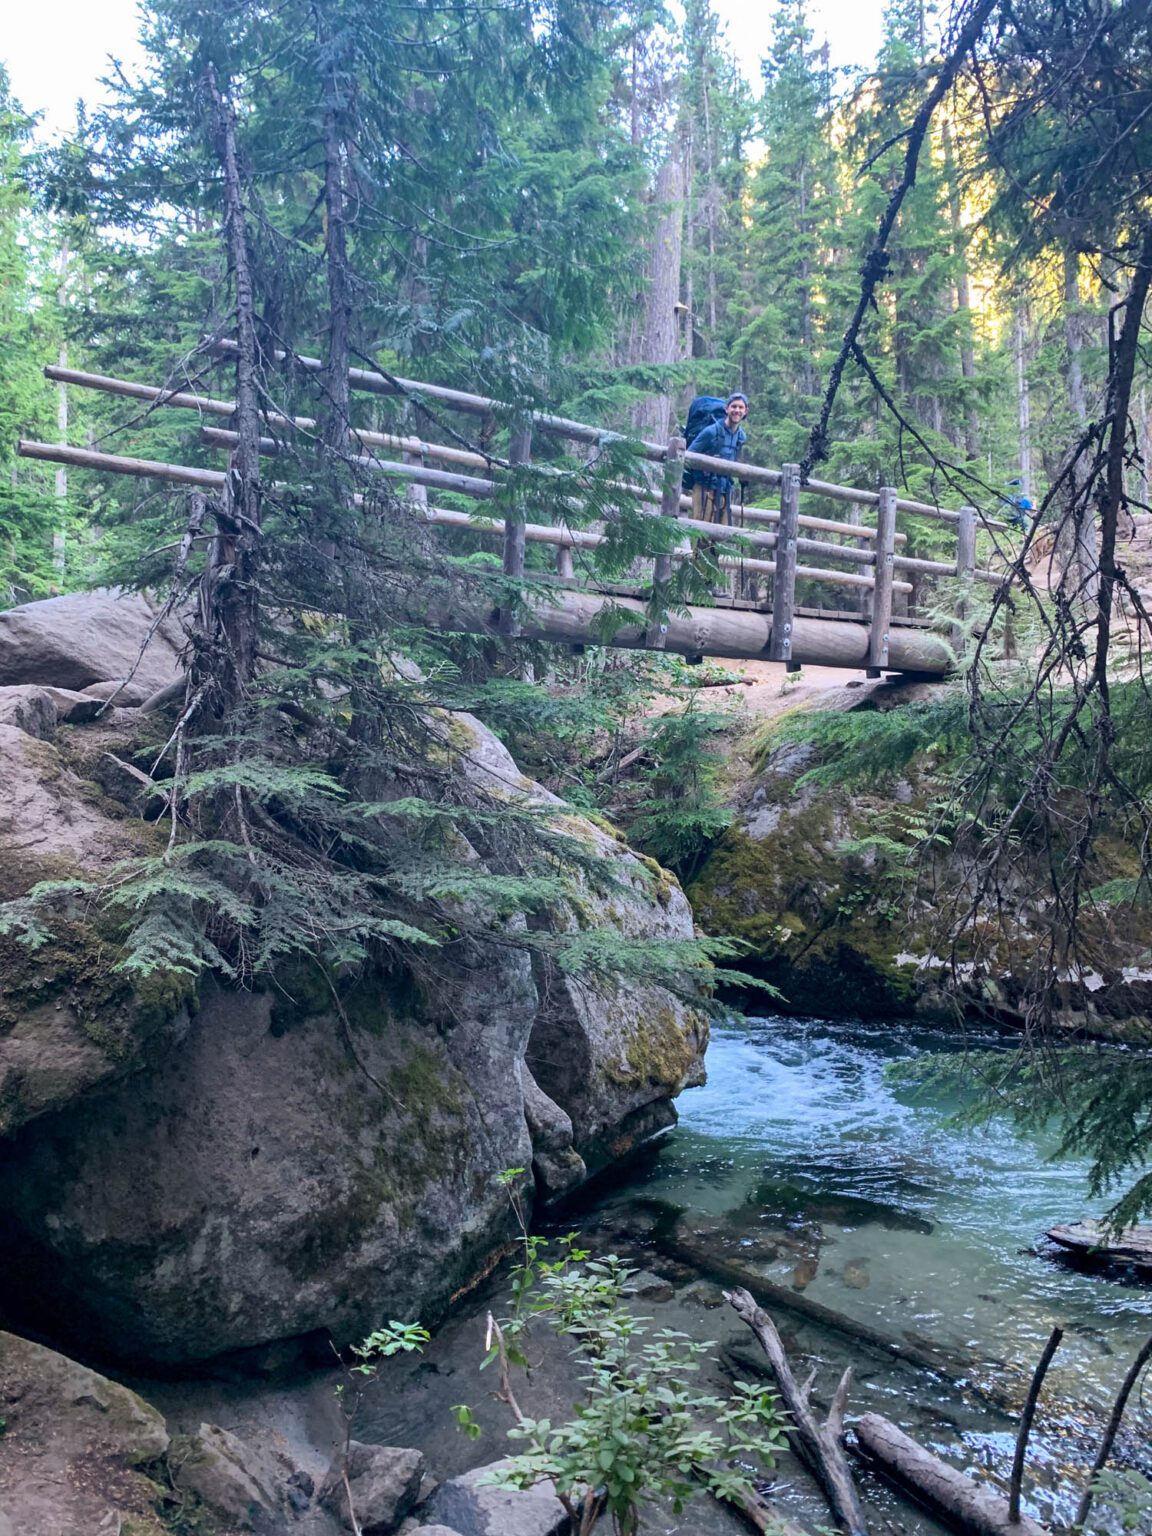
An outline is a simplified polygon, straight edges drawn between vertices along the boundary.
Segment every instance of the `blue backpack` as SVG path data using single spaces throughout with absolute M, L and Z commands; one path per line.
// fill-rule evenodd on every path
M 699 395 L 691 401 L 682 435 L 689 446 L 706 427 L 724 419 L 727 401 L 718 397 Z M 705 483 L 711 478 L 698 470 L 686 469 L 682 478 L 682 490 L 690 493 L 697 482 Z
M 724 418 L 726 409 L 726 401 L 718 397 L 699 395 L 691 401 L 683 434 L 688 445 L 708 426 Z

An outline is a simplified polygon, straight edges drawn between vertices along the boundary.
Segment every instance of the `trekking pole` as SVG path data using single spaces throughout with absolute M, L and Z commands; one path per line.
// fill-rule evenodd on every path
M 745 567 L 744 569 L 745 551 L 742 541 L 739 556 L 739 590 L 741 596 L 746 596 Z M 739 489 L 740 527 L 743 532 L 745 528 L 745 492 L 744 481 L 738 481 Z

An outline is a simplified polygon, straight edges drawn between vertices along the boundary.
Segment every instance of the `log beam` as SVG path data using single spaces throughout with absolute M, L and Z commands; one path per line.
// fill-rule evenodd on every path
M 529 596 L 521 633 L 528 638 L 569 645 L 601 645 L 644 650 L 649 617 L 647 607 L 639 600 L 578 591 L 566 591 L 547 596 Z M 686 656 L 703 655 L 735 659 L 769 659 L 772 614 L 756 611 L 696 607 L 669 613 L 663 649 Z M 863 670 L 867 666 L 868 632 L 866 625 L 843 621 L 794 617 L 792 635 L 792 659 L 804 665 L 824 665 Z M 928 630 L 897 628 L 890 634 L 889 669 L 944 677 L 952 667 L 951 649 Z M 466 595 L 446 609 L 423 615 L 438 628 L 496 635 L 492 608 L 478 597 L 472 602 Z
M 807 1387 L 801 1387 L 795 1379 L 776 1326 L 747 1290 L 725 1293 L 725 1299 L 758 1340 L 772 1366 L 790 1421 L 786 1432 L 792 1449 L 804 1461 L 820 1483 L 836 1521 L 849 1536 L 867 1536 L 867 1528 L 859 1496 L 843 1447 L 844 1413 L 853 1370 L 849 1365 L 837 1387 L 824 1425 L 818 1424 L 810 1404 Z

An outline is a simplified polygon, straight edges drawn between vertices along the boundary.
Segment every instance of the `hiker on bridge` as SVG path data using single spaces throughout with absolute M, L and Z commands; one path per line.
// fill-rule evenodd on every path
M 742 423 L 748 415 L 748 399 L 742 392 L 734 392 L 724 402 L 708 397 L 697 397 L 690 406 L 686 433 L 688 451 L 736 462 L 746 441 Z M 731 526 L 733 477 L 690 469 L 693 516 L 697 519 Z

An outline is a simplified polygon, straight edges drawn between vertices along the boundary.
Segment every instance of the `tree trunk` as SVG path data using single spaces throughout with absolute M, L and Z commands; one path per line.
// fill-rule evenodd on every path
M 684 171 L 678 151 L 675 146 L 659 170 L 654 195 L 657 218 L 646 301 L 644 333 L 641 338 L 638 356 L 633 361 L 664 365 L 679 361 L 679 329 L 676 308 L 680 293 L 683 228 Z M 634 411 L 633 425 L 640 437 L 664 442 L 669 434 L 671 396 L 666 392 L 651 396 Z
M 805 397 L 813 397 L 815 390 L 814 349 L 812 314 L 811 265 L 806 253 L 799 263 L 801 318 L 801 391 Z M 809 232 L 808 219 L 809 203 L 806 168 L 801 165 L 798 192 L 798 233 L 805 240 Z
M 211 127 L 223 174 L 224 233 L 234 284 L 237 343 L 235 429 L 239 438 L 232 456 L 209 567 L 205 609 L 210 646 L 218 624 L 224 656 L 214 655 L 211 669 L 225 706 L 236 703 L 256 670 L 259 607 L 257 573 L 261 543 L 261 503 L 259 477 L 260 430 L 255 303 L 242 179 L 236 141 L 235 111 L 218 86 L 214 66 L 209 65 L 203 80 L 212 109 Z
M 1029 385 L 1026 360 L 1024 301 L 1018 298 L 1016 308 L 1014 326 L 1014 352 L 1016 369 L 1018 400 L 1019 466 L 1022 494 L 1032 500 L 1032 452 Z
M 1097 629 L 1092 678 L 1107 709 L 1109 705 L 1108 655 L 1110 650 L 1115 586 L 1117 580 L 1116 545 L 1120 513 L 1125 506 L 1124 471 L 1134 375 L 1144 314 L 1152 281 L 1152 222 L 1143 228 L 1140 253 L 1123 311 L 1124 316 L 1110 374 L 1107 404 L 1107 426 L 1105 479 L 1100 504 L 1099 583 L 1097 598 Z M 1101 733 L 1100 753 L 1105 756 L 1112 746 L 1105 733 Z
M 961 337 L 961 374 L 966 383 L 972 384 L 976 373 L 972 326 L 970 282 L 965 250 L 960 190 L 956 172 L 953 134 L 950 119 L 944 118 L 942 134 L 953 248 L 957 266 L 956 289 L 956 309 L 963 318 Z M 965 400 L 964 447 L 969 458 L 974 458 L 980 453 L 979 416 L 971 389 Z
M 325 417 L 324 439 L 327 446 L 338 453 L 347 453 L 350 413 L 350 348 L 352 300 L 347 248 L 347 238 L 344 153 L 334 101 L 336 94 L 335 80 L 330 76 L 326 84 L 326 102 L 324 118 L 326 244 L 326 259 L 329 308 L 328 360 L 324 375 Z
M 1081 438 L 1088 423 L 1088 412 L 1081 357 L 1083 342 L 1078 281 L 1079 257 L 1075 250 L 1066 245 L 1063 254 L 1063 315 L 1067 355 L 1067 383 L 1069 399 L 1074 415 L 1077 441 Z M 1080 603 L 1087 605 L 1095 603 L 1099 577 L 1099 552 L 1094 510 L 1085 492 L 1085 478 L 1078 462 L 1072 465 L 1068 480 L 1069 494 L 1073 511 L 1073 544 L 1072 555 L 1075 571 L 1074 589 Z

